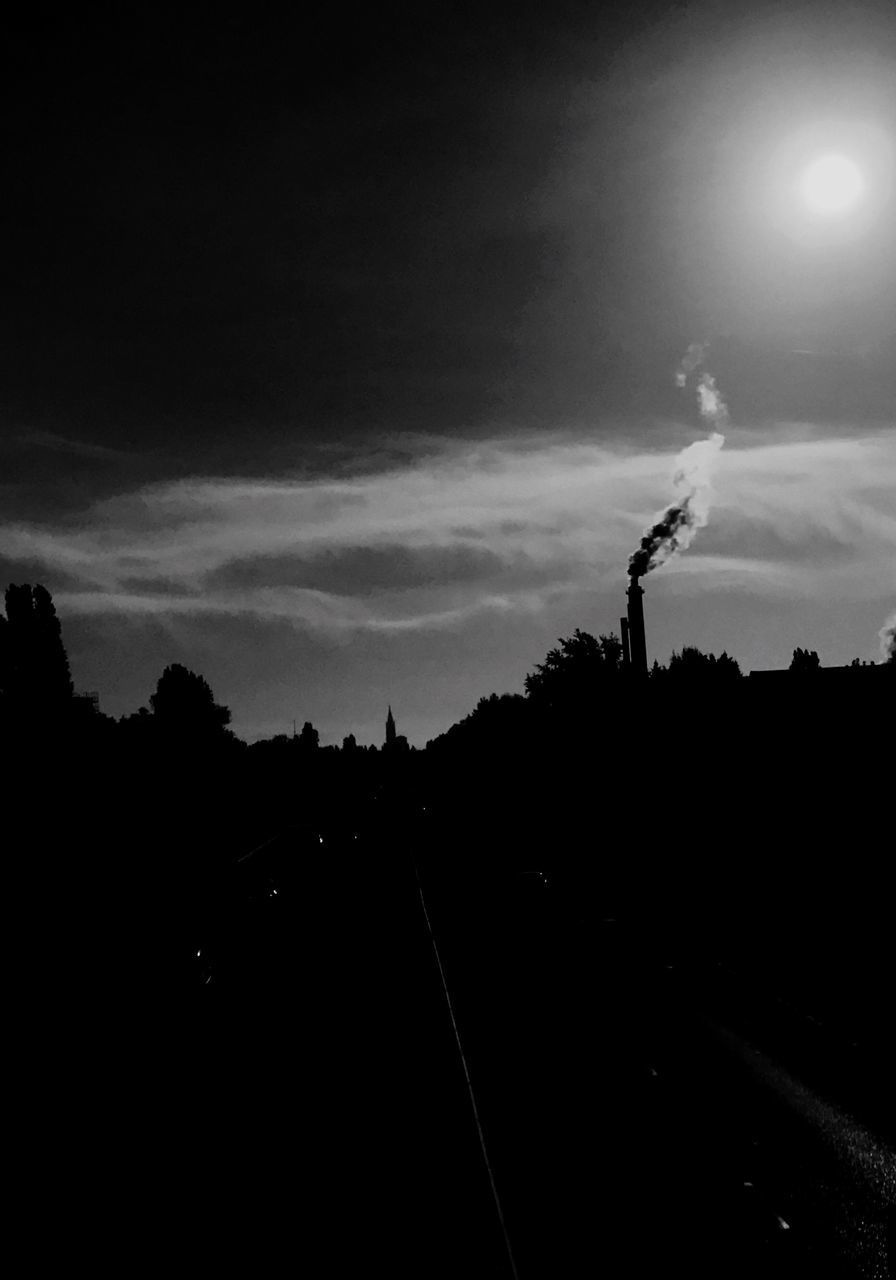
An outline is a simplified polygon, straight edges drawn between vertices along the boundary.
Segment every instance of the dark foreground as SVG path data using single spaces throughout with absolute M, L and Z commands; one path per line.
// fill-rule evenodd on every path
M 332 830 L 286 829 L 172 908 L 172 895 L 104 870 L 103 915 L 94 973 L 83 970 L 90 915 L 67 913 L 61 944 L 30 953 L 29 1019 L 15 1046 L 27 1078 L 10 1090 L 13 1117 L 25 1136 L 14 1166 L 33 1260 L 55 1266 L 61 1257 L 94 1273 L 239 1271 L 251 1275 L 462 1277 L 539 1280 L 556 1277 L 885 1277 L 894 1273 L 896 1169 L 889 1028 L 893 1014 L 887 905 L 861 919 L 846 945 L 829 910 L 818 933 L 770 910 L 754 919 L 752 902 L 727 909 L 724 929 L 705 927 L 687 892 L 656 890 L 658 867 L 649 868 L 650 884 L 602 880 L 585 852 L 563 860 L 538 831 L 507 840 L 497 858 L 493 833 L 462 832 L 448 810 L 401 823 L 386 816 Z M 507 1232 L 502 1232 L 432 939 L 437 943 Z M 40 940 L 40 895 L 23 932 Z
M 124 1099 L 122 1168 L 135 1169 L 135 1228 L 189 1267 L 237 1263 L 263 1275 L 288 1267 L 307 1275 L 478 1276 L 526 1278 L 566 1276 L 884 1277 L 892 1273 L 896 1166 L 890 1097 L 892 1060 L 868 1010 L 850 1023 L 845 1002 L 794 999 L 794 982 L 731 964 L 731 953 L 642 914 L 578 869 L 505 861 L 488 869 L 401 847 L 390 862 L 371 833 L 315 852 L 313 837 L 293 833 L 278 839 L 240 866 L 238 892 L 197 943 L 195 1020 L 183 1030 L 184 1053 L 145 1100 Z M 451 999 L 507 1232 L 502 1231 L 426 917 L 425 901 Z M 138 1173 L 144 1151 L 155 1174 L 150 1181 Z

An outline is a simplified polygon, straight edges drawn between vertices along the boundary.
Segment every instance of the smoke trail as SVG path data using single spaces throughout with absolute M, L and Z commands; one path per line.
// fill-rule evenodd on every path
M 628 573 L 633 578 L 639 578 L 663 564 L 674 554 L 687 548 L 698 530 L 706 525 L 709 515 L 712 467 L 725 439 L 720 429 L 728 424 L 727 407 L 711 373 L 705 371 L 700 374 L 696 389 L 699 411 L 702 418 L 713 429 L 710 436 L 689 446 L 679 455 L 673 481 L 675 488 L 685 492 L 681 501 L 668 507 L 645 533 L 636 552 L 630 557 Z M 708 343 L 691 343 L 676 374 L 676 384 L 685 387 L 688 377 L 704 361 Z
M 884 663 L 892 663 L 896 666 L 896 612 L 884 623 L 879 633 L 880 643 L 880 650 Z
M 708 346 L 707 342 L 695 343 L 690 344 L 680 364 L 675 376 L 676 380 L 676 385 L 682 388 L 686 386 L 687 378 L 704 360 Z

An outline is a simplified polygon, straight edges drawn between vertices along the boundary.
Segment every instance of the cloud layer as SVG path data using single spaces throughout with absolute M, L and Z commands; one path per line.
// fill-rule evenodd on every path
M 362 475 L 334 478 L 191 479 L 149 486 L 103 501 L 65 525 L 22 523 L 0 526 L 0 555 L 51 584 L 59 607 L 69 615 L 123 614 L 138 617 L 245 615 L 333 635 L 446 628 L 484 612 L 512 613 L 542 610 L 563 595 L 619 581 L 645 524 L 668 497 L 677 439 L 667 453 L 624 451 L 584 439 L 529 437 L 521 441 L 449 442 L 406 463 Z M 775 439 L 733 432 L 719 463 L 709 526 L 689 551 L 660 570 L 687 593 L 729 586 L 774 597 L 784 593 L 815 599 L 871 600 L 896 595 L 896 432 L 817 439 L 804 429 L 782 429 Z

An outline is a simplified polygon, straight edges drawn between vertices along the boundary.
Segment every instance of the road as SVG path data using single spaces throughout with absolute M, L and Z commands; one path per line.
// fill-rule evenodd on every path
M 256 902 L 238 956 L 256 955 L 250 980 L 236 993 L 215 980 L 204 994 L 196 1043 L 203 1058 L 191 1150 L 206 1176 L 211 1221 L 243 1222 L 231 1241 L 262 1269 L 282 1246 L 305 1258 L 325 1243 L 327 1263 L 313 1275 L 355 1275 L 359 1266 L 398 1276 L 512 1277 L 647 1276 L 679 1271 L 691 1277 L 886 1277 L 896 1197 L 896 1166 L 878 1087 L 869 1084 L 867 1114 L 857 1119 L 842 1101 L 862 1094 L 861 1059 L 849 1065 L 805 1034 L 798 1011 L 765 995 L 748 1001 L 744 985 L 710 954 L 683 961 L 657 944 L 635 915 L 621 916 L 569 876 L 518 866 L 488 874 L 421 866 L 427 928 L 411 858 L 363 843 L 332 863 L 322 855 L 300 878 L 272 879 Z M 446 996 L 446 985 L 482 1125 L 477 1133 Z M 497 1192 L 514 1258 L 507 1255 L 480 1136 Z M 223 1106 L 228 1117 L 226 1142 L 219 1123 Z
M 608 916 L 581 894 L 574 877 L 541 885 L 531 878 L 497 880 L 475 899 L 466 885 L 433 886 L 442 911 L 434 910 L 460 1010 L 466 1009 L 473 1079 L 479 1081 L 484 1115 L 493 1117 L 496 1152 L 503 1152 L 510 1228 L 532 1276 L 576 1273 L 575 1259 L 589 1260 L 596 1274 L 654 1274 L 675 1260 L 693 1276 L 887 1276 L 887 1235 L 896 1212 L 896 1159 L 889 1141 L 811 1087 L 780 1060 L 797 1061 L 853 1096 L 861 1083 L 854 1070 L 831 1071 L 835 1053 L 810 1063 L 798 1012 L 746 1001 L 745 990 L 708 955 L 685 963 L 653 946 L 636 919 Z M 867 1107 L 881 1119 L 888 1098 L 882 1089 Z M 765 1035 L 765 1045 L 747 1039 L 743 1027 Z

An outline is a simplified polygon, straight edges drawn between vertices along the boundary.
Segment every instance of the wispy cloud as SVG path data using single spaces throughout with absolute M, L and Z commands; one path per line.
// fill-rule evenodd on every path
M 98 504 L 69 525 L 7 524 L 0 527 L 0 552 L 8 561 L 39 565 L 66 583 L 55 598 L 68 613 L 142 616 L 249 615 L 331 633 L 456 627 L 477 613 L 535 612 L 564 594 L 623 579 L 630 549 L 667 495 L 674 452 L 627 452 L 589 441 L 530 439 L 451 443 L 380 470 L 335 478 L 191 479 L 145 487 Z M 719 464 L 711 522 L 690 551 L 662 569 L 684 592 L 730 586 L 775 597 L 781 592 L 819 598 L 870 599 L 896 592 L 896 509 L 896 433 L 822 439 L 757 437 L 734 433 Z
M 44 450 L 93 460 L 108 461 L 123 459 L 131 456 L 125 451 L 107 446 L 63 436 L 55 432 L 33 428 L 21 432 L 9 441 L 17 450 Z

